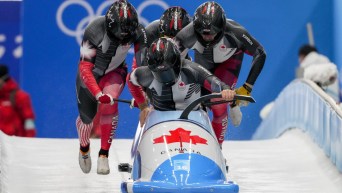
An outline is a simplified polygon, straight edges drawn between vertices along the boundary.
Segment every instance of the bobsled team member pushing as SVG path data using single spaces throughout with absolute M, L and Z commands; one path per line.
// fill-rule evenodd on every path
M 182 56 L 186 54 L 188 49 L 194 49 L 195 52 L 194 61 L 208 70 L 233 89 L 235 88 L 239 75 L 244 54 L 253 56 L 251 68 L 246 81 L 243 85 L 236 90 L 236 94 L 245 95 L 250 95 L 255 82 L 263 68 L 266 57 L 266 54 L 261 44 L 253 37 L 249 34 L 247 30 L 237 23 L 232 20 L 226 18 L 223 8 L 217 3 L 212 1 L 208 1 L 199 6 L 196 10 L 193 21 L 179 32 L 175 38 L 175 40 L 182 52 Z M 223 143 L 227 127 L 228 117 L 227 104 L 213 105 L 212 107 L 213 116 L 212 125 L 221 145 Z M 242 115 L 239 105 L 247 105 L 248 103 L 237 100 L 235 103 L 231 104 L 230 115 L 233 124 L 237 126 L 241 123 Z
M 137 67 L 130 75 L 130 80 L 127 84 L 132 95 L 140 108 L 140 120 L 141 126 L 143 125 L 147 116 L 150 111 L 147 101 L 145 99 L 143 91 L 146 93 L 153 108 L 160 111 L 179 110 L 184 109 L 192 102 L 201 96 L 201 87 L 206 88 L 209 92 L 221 93 L 224 100 L 233 100 L 236 91 L 230 90 L 229 86 L 222 82 L 203 67 L 186 59 L 181 59 L 181 56 L 177 46 L 171 38 L 159 38 L 152 43 L 147 52 L 146 58 L 147 66 Z
M 146 44 L 149 46 L 151 45 L 153 41 L 161 37 L 165 37 L 174 38 L 177 34 L 177 33 L 191 22 L 191 18 L 189 15 L 186 10 L 181 7 L 177 6 L 173 7 L 171 7 L 165 10 L 160 19 L 154 21 L 145 27 L 146 31 L 147 39 L 148 43 Z M 133 68 L 136 68 L 136 61 L 134 58 L 133 63 Z
M 135 8 L 128 1 L 120 0 L 113 3 L 106 13 L 106 15 L 96 19 L 88 25 L 85 31 L 80 51 L 81 53 L 76 83 L 77 91 L 77 98 L 79 115 L 77 118 L 76 123 L 80 144 L 79 163 L 81 168 L 84 173 L 89 173 L 91 169 L 90 144 L 90 135 L 93 125 L 93 120 L 96 113 L 100 113 L 100 125 L 102 133 L 101 138 L 101 147 L 99 154 L 97 165 L 97 174 L 108 174 L 110 170 L 108 162 L 108 154 L 118 123 L 118 104 L 113 101 L 113 98 L 118 98 L 124 87 L 127 74 L 127 69 L 125 59 L 131 44 L 134 44 L 135 52 L 135 56 L 139 65 L 141 60 L 141 54 L 146 45 L 147 41 L 145 30 L 142 25 L 138 23 L 138 17 Z
M 185 27 L 191 22 L 191 18 L 187 12 L 186 10 L 181 7 L 177 6 L 173 7 L 171 7 L 165 10 L 159 20 L 156 20 L 151 23 L 147 26 L 146 27 L 146 32 L 148 39 L 148 45 L 151 45 L 153 41 L 159 38 L 160 37 L 167 37 L 172 38 L 176 36 L 178 32 L 182 30 Z

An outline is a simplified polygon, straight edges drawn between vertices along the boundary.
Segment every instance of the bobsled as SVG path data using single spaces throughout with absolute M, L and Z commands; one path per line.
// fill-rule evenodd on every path
M 125 163 L 119 164 L 118 168 L 120 172 L 130 172 L 130 178 L 121 183 L 121 192 L 124 193 L 221 193 L 234 193 L 239 192 L 239 185 L 227 179 L 227 166 L 219 144 L 214 132 L 207 112 L 198 106 L 203 106 L 214 105 L 221 102 L 207 102 L 211 99 L 216 98 L 222 98 L 221 94 L 210 94 L 202 97 L 189 104 L 185 110 L 179 111 L 159 111 L 155 110 L 151 111 L 144 126 L 136 131 L 131 150 L 131 154 L 132 160 L 131 164 Z M 233 99 L 246 100 L 250 102 L 255 102 L 252 97 L 238 95 Z

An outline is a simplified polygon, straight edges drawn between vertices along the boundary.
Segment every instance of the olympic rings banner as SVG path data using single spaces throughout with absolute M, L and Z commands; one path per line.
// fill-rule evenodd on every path
M 113 0 L 55 0 L 51 1 L 43 0 L 23 0 L 22 26 L 23 32 L 23 86 L 31 95 L 37 117 L 36 123 L 39 137 L 65 137 L 72 138 L 77 137 L 75 122 L 77 114 L 75 83 L 79 57 L 80 44 L 85 27 L 92 19 L 104 14 Z M 259 112 L 264 105 L 273 100 L 286 84 L 294 78 L 294 70 L 297 64 L 297 47 L 306 42 L 306 33 L 304 25 L 308 18 L 313 22 L 315 33 L 315 41 L 319 46 L 320 42 L 329 43 L 333 42 L 331 36 L 319 34 L 330 29 L 328 21 L 332 20 L 329 16 L 330 6 L 323 6 L 326 0 L 306 0 L 300 1 L 294 0 L 274 2 L 273 0 L 263 0 L 259 1 L 251 0 L 242 1 L 224 0 L 217 0 L 225 8 L 227 17 L 237 21 L 245 27 L 266 49 L 268 56 L 264 69 L 256 83 L 253 95 L 258 102 L 242 109 L 244 116 L 240 127 L 235 128 L 229 123 L 227 139 L 249 139 L 260 122 Z M 164 10 L 170 6 L 183 6 L 192 17 L 195 10 L 205 0 L 131 0 L 139 15 L 140 22 L 145 25 L 154 20 L 159 19 Z M 131 109 L 125 104 L 119 104 L 119 126 L 117 132 L 117 138 L 133 138 L 138 122 L 139 113 L 137 109 Z M 249 71 L 252 57 L 246 56 L 244 61 L 237 86 L 241 86 L 246 79 Z M 125 99 L 131 99 L 131 95 L 126 88 L 120 98 Z M 130 66 L 132 61 L 132 51 L 125 60 Z M 312 12 L 316 7 L 320 7 L 319 11 L 312 16 Z M 284 64 L 287 64 L 288 71 L 284 71 Z M 325 51 L 329 53 L 329 44 Z

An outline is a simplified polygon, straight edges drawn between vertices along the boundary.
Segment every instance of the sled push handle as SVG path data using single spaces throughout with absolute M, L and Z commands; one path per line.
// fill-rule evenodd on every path
M 207 101 L 214 98 L 222 98 L 222 95 L 219 93 L 215 93 L 213 94 L 205 95 L 197 99 L 187 106 L 186 109 L 184 109 L 180 117 L 180 119 L 188 119 L 188 116 L 191 111 L 199 104 L 204 102 L 204 104 L 206 106 L 210 106 L 212 105 L 226 103 L 231 102 L 237 100 L 242 100 L 247 101 L 251 103 L 255 103 L 256 102 L 253 97 L 244 95 L 235 95 L 233 100 L 231 101 L 225 101 L 207 102 L 204 101 Z
M 121 102 L 124 103 L 129 104 L 131 109 L 133 109 L 135 107 L 134 104 L 135 101 L 133 97 L 131 100 L 125 99 L 113 98 L 113 101 L 117 102 Z
M 129 104 L 133 103 L 132 102 L 132 100 L 123 99 L 113 98 L 113 101 L 126 103 Z
M 255 103 L 255 101 L 253 97 L 244 95 L 235 95 L 235 97 L 232 101 L 239 100 L 243 100 L 248 102 Z M 228 101 L 222 100 L 220 101 L 213 101 L 215 102 L 208 101 L 202 102 L 202 105 L 206 107 L 209 107 L 214 105 L 226 103 L 231 102 L 231 101 Z

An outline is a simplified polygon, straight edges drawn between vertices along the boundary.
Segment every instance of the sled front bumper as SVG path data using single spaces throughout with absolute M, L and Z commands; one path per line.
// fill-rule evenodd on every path
M 172 183 L 160 182 L 145 182 L 134 181 L 130 182 L 123 182 L 121 185 L 121 192 L 124 193 L 239 193 L 239 186 L 233 182 L 216 183 L 216 182 L 213 183 L 207 182 L 192 184 L 176 185 Z

